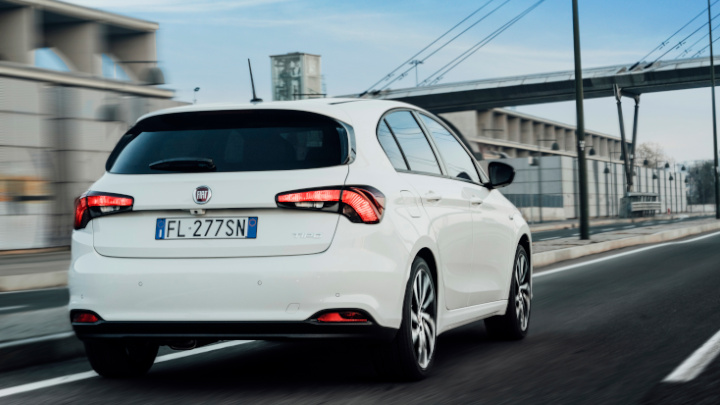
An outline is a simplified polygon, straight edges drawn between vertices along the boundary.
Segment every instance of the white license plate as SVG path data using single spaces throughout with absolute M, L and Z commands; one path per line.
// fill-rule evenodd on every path
M 191 239 L 256 239 L 258 219 L 257 217 L 235 217 L 213 218 L 186 218 L 157 218 L 156 222 L 155 239 L 160 240 Z

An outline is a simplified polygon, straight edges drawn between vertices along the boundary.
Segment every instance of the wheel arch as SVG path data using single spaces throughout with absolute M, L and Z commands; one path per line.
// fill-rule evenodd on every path
M 436 260 L 434 255 L 429 248 L 425 247 L 425 248 L 420 249 L 416 255 L 416 257 L 420 257 L 424 259 L 427 263 L 430 269 L 431 275 L 433 277 L 433 281 L 436 289 L 436 293 L 439 293 L 438 273 Z

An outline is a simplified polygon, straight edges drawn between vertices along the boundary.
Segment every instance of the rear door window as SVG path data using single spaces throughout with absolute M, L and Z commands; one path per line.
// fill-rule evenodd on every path
M 385 119 L 396 138 L 412 171 L 441 175 L 440 167 L 432 149 L 420 126 L 409 111 L 399 111 L 387 115 Z
M 444 162 L 449 176 L 472 181 L 476 183 L 480 181 L 479 176 L 470 156 L 456 138 L 442 125 L 433 119 L 423 114 L 419 114 L 426 127 L 429 131 Z
M 408 170 L 408 167 L 395 139 L 393 135 L 385 122 L 381 121 L 378 127 L 378 139 L 382 147 L 395 169 L 404 170 Z
M 106 168 L 110 173 L 127 174 L 152 174 L 205 171 L 232 172 L 309 169 L 345 164 L 348 160 L 350 139 L 345 128 L 335 120 L 318 114 L 294 111 L 270 110 L 238 110 L 169 114 L 151 117 L 139 123 L 122 138 L 109 158 Z

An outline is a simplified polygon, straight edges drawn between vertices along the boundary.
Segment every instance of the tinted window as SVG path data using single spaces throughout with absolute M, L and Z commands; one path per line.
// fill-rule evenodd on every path
M 448 171 L 448 176 L 479 182 L 478 174 L 470 157 L 466 151 L 454 136 L 443 126 L 433 119 L 424 115 L 420 114 L 421 119 L 428 129 L 432 136 Z
M 128 174 L 151 174 L 202 171 L 224 172 L 309 169 L 343 164 L 347 160 L 348 148 L 348 137 L 344 128 L 332 119 L 320 115 L 293 111 L 249 110 L 237 111 L 170 114 L 148 118 L 139 123 L 124 136 L 108 160 L 107 168 L 111 173 Z M 197 170 L 197 162 L 202 162 L 204 170 Z M 206 170 L 209 161 L 215 168 Z
M 408 168 L 400 150 L 393 136 L 385 122 L 383 120 L 378 127 L 378 139 L 383 149 L 393 165 L 396 169 L 407 170 Z
M 390 114 L 386 117 L 386 121 L 397 139 L 410 167 L 410 170 L 435 174 L 441 174 L 439 166 L 432 150 L 426 138 L 417 122 L 409 111 L 402 111 Z

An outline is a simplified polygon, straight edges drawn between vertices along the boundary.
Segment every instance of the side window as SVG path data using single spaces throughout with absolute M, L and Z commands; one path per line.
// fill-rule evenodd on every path
M 446 166 L 449 176 L 479 182 L 479 176 L 470 156 L 456 138 L 443 126 L 433 119 L 425 115 L 420 114 L 421 119 L 429 131 Z
M 441 174 L 441 170 L 429 143 L 422 130 L 409 111 L 400 111 L 387 115 L 386 121 L 396 138 L 412 171 L 423 172 L 433 174 Z
M 378 139 L 382 147 L 395 169 L 408 170 L 405 160 L 390 130 L 383 119 L 378 127 Z

